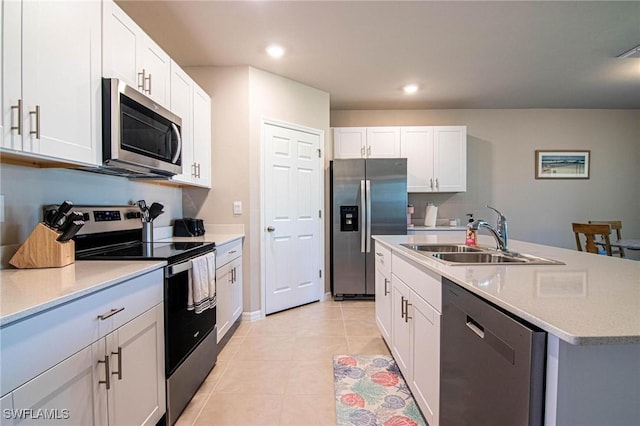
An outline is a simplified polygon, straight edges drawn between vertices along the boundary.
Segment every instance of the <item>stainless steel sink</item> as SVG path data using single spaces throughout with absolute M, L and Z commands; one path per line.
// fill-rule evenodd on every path
M 482 249 L 475 248 L 463 245 L 443 244 L 400 244 L 403 246 L 415 251 L 425 252 L 448 253 L 473 252 L 482 252 Z
M 505 263 L 512 265 L 563 265 L 564 263 L 550 259 L 543 258 L 524 254 L 515 253 L 485 252 L 475 253 L 436 253 L 432 255 L 435 258 L 450 264 L 461 265 L 465 264 L 467 265 Z

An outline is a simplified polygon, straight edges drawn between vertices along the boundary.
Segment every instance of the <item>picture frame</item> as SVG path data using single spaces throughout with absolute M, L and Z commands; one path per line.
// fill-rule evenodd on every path
M 590 173 L 590 150 L 535 150 L 535 179 L 589 179 Z

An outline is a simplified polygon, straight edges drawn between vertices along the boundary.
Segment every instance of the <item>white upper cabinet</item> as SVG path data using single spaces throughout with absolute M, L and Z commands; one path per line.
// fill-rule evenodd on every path
M 3 3 L 2 29 L 3 57 L 2 63 L 3 129 L 2 147 L 28 156 L 38 158 L 61 160 L 65 162 L 95 166 L 99 160 L 100 122 L 101 36 L 100 25 L 101 19 L 99 2 L 7 1 Z
M 170 57 L 123 11 L 113 1 L 105 0 L 103 4 L 103 77 L 117 78 L 125 82 L 130 86 L 135 88 L 163 106 L 169 107 L 170 97 Z
M 170 110 L 182 118 L 182 163 L 183 173 L 172 177 L 172 181 L 210 188 L 211 184 L 211 103 L 210 96 L 196 84 L 173 60 L 171 66 L 171 95 Z
M 339 159 L 368 158 L 396 158 L 400 157 L 400 127 L 347 127 L 347 128 L 334 128 L 334 158 Z
M 466 126 L 423 126 L 421 127 L 403 127 L 401 131 L 401 157 L 407 158 L 408 180 L 408 192 L 466 192 Z

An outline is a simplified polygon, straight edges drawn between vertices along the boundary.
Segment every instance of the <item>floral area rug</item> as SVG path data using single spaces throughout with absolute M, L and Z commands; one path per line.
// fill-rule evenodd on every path
M 403 378 L 397 365 L 390 355 L 335 355 L 333 361 L 337 425 L 342 426 L 352 425 L 359 426 L 414 426 L 427 424 L 415 402 L 411 393 Z

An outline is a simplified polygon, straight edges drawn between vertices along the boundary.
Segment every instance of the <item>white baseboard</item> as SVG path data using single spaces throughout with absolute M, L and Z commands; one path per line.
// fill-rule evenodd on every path
M 323 298 L 319 301 L 321 302 L 328 301 L 332 300 L 332 294 L 330 292 L 326 292 L 323 296 Z
M 262 312 L 259 310 L 251 312 L 243 312 L 242 315 L 242 321 L 256 321 L 262 319 Z

